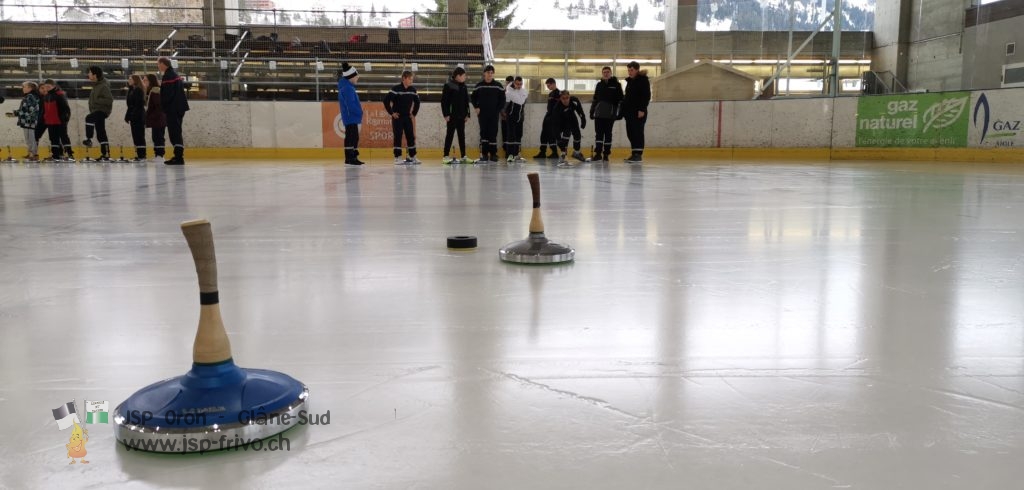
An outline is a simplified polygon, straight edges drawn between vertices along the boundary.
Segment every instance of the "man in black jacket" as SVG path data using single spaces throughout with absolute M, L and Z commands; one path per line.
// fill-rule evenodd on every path
M 631 156 L 624 161 L 628 163 L 641 163 L 645 144 L 644 127 L 647 121 L 648 107 L 651 97 L 650 83 L 645 70 L 640 70 L 640 64 L 632 60 L 627 66 L 628 77 L 622 107 L 622 114 L 626 124 L 627 136 L 631 145 Z
M 383 105 L 386 111 L 392 118 L 393 138 L 393 149 L 396 165 L 420 164 L 421 163 L 416 157 L 415 117 L 417 116 L 420 106 L 420 100 L 416 88 L 412 86 L 414 74 L 406 69 L 401 76 L 401 83 L 395 85 L 385 97 Z M 402 160 L 402 138 L 404 132 L 408 150 L 408 158 Z
M 571 135 L 574 151 L 572 156 L 579 161 L 585 161 L 583 155 L 580 150 L 581 146 L 581 127 L 586 128 L 586 120 L 580 100 L 576 97 L 571 95 L 569 91 L 564 90 L 560 92 L 559 103 L 554 110 L 558 121 L 560 134 L 558 146 L 560 151 L 560 162 L 566 162 L 568 145 Z
M 465 124 L 469 119 L 469 98 L 468 91 L 465 85 L 466 72 L 461 66 L 454 69 L 450 78 L 442 89 L 441 106 L 442 114 L 446 123 L 446 134 L 444 144 L 444 153 L 442 162 L 446 164 L 457 163 L 469 163 L 466 153 L 465 138 Z M 457 132 L 461 158 L 452 160 L 449 155 L 452 146 L 453 138 Z
M 483 79 L 475 85 L 471 98 L 471 102 L 475 109 L 480 127 L 480 134 L 481 156 L 477 163 L 496 163 L 498 159 L 497 150 L 498 152 L 497 140 L 500 114 L 505 105 L 504 86 L 493 78 L 495 70 L 493 66 L 487 65 L 484 70 Z
M 179 76 L 171 66 L 171 59 L 162 56 L 158 61 L 158 68 L 162 75 L 161 80 L 161 106 L 166 116 L 169 139 L 173 147 L 174 157 L 163 162 L 167 165 L 184 165 L 183 155 L 184 151 L 184 146 L 182 134 L 182 124 L 185 113 L 190 109 L 186 97 L 183 78 Z
M 612 134 L 614 122 L 618 116 L 618 109 L 623 97 L 623 89 L 616 77 L 612 76 L 612 69 L 606 65 L 602 70 L 602 78 L 598 83 L 595 89 L 589 115 L 590 119 L 595 120 L 595 143 L 591 161 L 599 161 L 608 162 L 612 144 Z
M 560 102 L 560 91 L 557 87 L 555 78 L 549 78 L 544 82 L 549 92 L 547 102 L 547 109 L 542 124 L 541 140 L 539 153 L 533 157 L 536 159 L 559 158 L 557 150 L 557 142 L 559 135 L 559 123 L 554 114 L 554 110 Z M 550 156 L 546 154 L 546 149 L 550 147 Z

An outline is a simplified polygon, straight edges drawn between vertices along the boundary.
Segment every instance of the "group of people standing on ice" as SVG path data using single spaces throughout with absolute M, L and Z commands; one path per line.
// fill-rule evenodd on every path
M 646 71 L 635 60 L 627 65 L 628 76 L 625 89 L 608 66 L 602 67 L 602 79 L 597 83 L 589 110 L 589 119 L 594 121 L 595 141 L 590 158 L 581 153 L 582 129 L 586 129 L 587 119 L 581 101 L 567 90 L 559 90 L 553 77 L 544 82 L 549 91 L 540 139 L 540 149 L 535 159 L 556 159 L 566 165 L 570 156 L 581 162 L 608 162 L 612 148 L 612 136 L 615 120 L 624 120 L 631 151 L 625 162 L 635 164 L 641 163 L 645 144 L 644 132 L 651 95 L 650 83 Z M 523 126 L 528 93 L 520 76 L 508 76 L 504 84 L 494 79 L 495 68 L 487 64 L 480 79 L 471 90 L 466 86 L 467 71 L 461 67 L 455 68 L 443 87 L 441 97 L 441 111 L 446 123 L 442 162 L 446 164 L 461 163 L 498 163 L 499 129 L 501 133 L 501 145 L 508 163 L 523 162 L 522 149 Z M 400 83 L 392 87 L 384 99 L 384 109 L 392 119 L 395 165 L 413 165 L 422 163 L 416 156 L 415 118 L 420 110 L 420 99 L 413 84 L 414 74 L 410 71 L 403 71 Z M 359 127 L 363 118 L 362 106 L 355 88 L 359 78 L 358 70 L 344 62 L 338 73 L 338 95 L 342 122 L 345 127 L 345 164 L 350 165 L 364 165 L 359 158 Z M 465 125 L 474 114 L 478 118 L 480 134 L 480 158 L 471 161 L 467 156 L 465 137 Z M 457 135 L 460 157 L 452 158 L 453 141 Z M 403 136 L 408 157 L 402 158 Z M 574 151 L 568 153 L 570 140 Z
M 169 58 L 161 57 L 157 63 L 159 74 L 131 75 L 127 80 L 126 108 L 123 121 L 130 127 L 135 156 L 130 162 L 145 162 L 147 155 L 146 128 L 150 128 L 156 161 L 171 165 L 184 165 L 184 145 L 182 133 L 182 124 L 185 113 L 189 110 L 184 81 L 175 71 Z M 18 108 L 6 114 L 17 119 L 17 125 L 22 128 L 27 149 L 25 161 L 76 162 L 68 130 L 72 110 L 66 94 L 55 80 L 48 79 L 43 82 L 25 81 L 22 85 L 23 98 Z M 88 104 L 88 113 L 85 117 L 85 138 L 81 144 L 89 149 L 98 143 L 100 155 L 95 159 L 88 157 L 81 161 L 112 162 L 106 122 L 113 113 L 114 99 L 108 78 L 100 66 L 89 66 L 87 73 L 88 80 L 92 83 Z M 42 160 L 39 154 L 39 143 L 44 133 L 49 135 L 50 155 Z M 165 130 L 173 147 L 173 157 L 165 161 Z

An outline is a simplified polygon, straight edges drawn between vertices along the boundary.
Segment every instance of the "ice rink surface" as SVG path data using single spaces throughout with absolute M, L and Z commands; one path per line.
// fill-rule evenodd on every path
M 381 161 L 363 168 L 307 162 L 191 162 L 185 167 L 0 165 L 0 488 L 288 488 L 439 489 L 1020 488 L 1024 464 L 1024 166 L 930 163 L 675 162 L 653 159 L 642 166 L 611 165 L 566 169 L 551 165 L 394 167 Z M 72 400 L 108 400 L 112 408 L 144 385 L 188 371 L 199 310 L 195 268 L 178 224 L 193 217 L 210 219 L 216 242 L 222 312 L 238 365 L 282 371 L 308 384 L 312 412 L 330 415 L 327 424 L 301 426 L 285 433 L 290 450 L 233 451 L 183 456 L 131 452 L 116 443 L 111 425 L 89 424 L 88 464 L 69 465 L 66 448 L 71 430 L 59 431 L 50 410 Z M 526 237 L 530 211 L 527 171 L 541 172 L 542 210 L 548 238 L 576 247 L 576 262 L 560 266 L 524 266 L 499 262 L 500 246 Z M 476 235 L 480 247 L 463 253 L 445 248 L 448 235 Z

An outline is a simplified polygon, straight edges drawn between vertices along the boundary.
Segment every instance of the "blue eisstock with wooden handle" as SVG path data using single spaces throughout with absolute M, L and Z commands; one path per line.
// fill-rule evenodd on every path
M 206 219 L 182 222 L 181 228 L 192 254 L 198 276 L 200 299 L 200 317 L 194 342 L 192 368 L 184 375 L 154 383 L 133 394 L 115 409 L 115 431 L 118 441 L 136 450 L 176 453 L 207 452 L 249 443 L 275 435 L 297 424 L 308 406 L 308 389 L 302 383 L 283 373 L 268 370 L 241 368 L 235 364 L 220 309 L 216 259 L 211 225 Z

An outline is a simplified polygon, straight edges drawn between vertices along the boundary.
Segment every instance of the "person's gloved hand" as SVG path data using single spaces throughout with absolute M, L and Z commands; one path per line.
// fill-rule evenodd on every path
M 581 129 L 585 129 L 587 124 L 586 123 L 586 119 L 582 119 Z

